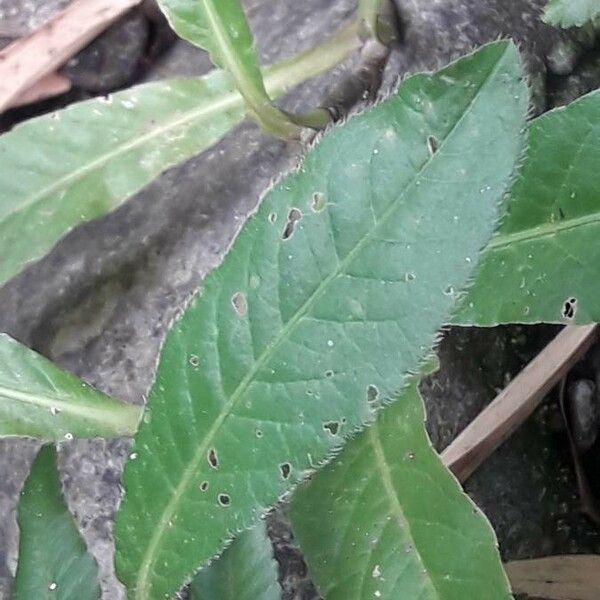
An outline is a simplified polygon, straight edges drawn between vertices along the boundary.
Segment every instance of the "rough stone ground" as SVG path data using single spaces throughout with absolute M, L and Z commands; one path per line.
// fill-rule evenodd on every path
M 246 123 L 211 150 L 162 176 L 113 214 L 75 230 L 43 259 L 0 290 L 0 328 L 114 397 L 140 405 L 150 384 L 159 347 L 174 316 L 208 271 L 218 263 L 229 242 L 270 181 L 296 162 L 300 148 L 264 136 L 252 125 Z M 403 39 L 388 63 L 386 87 L 406 73 L 442 64 L 481 43 L 509 35 L 519 43 L 525 55 L 538 112 L 600 85 L 600 65 L 593 34 L 560 32 L 542 24 L 539 17 L 543 0 L 397 0 L 403 27 Z M 565 552 L 600 551 L 600 536 L 578 513 L 574 482 L 563 437 L 552 429 L 555 411 L 552 403 L 541 410 L 473 476 L 466 488 L 495 526 L 504 558 L 513 559 Z M 429 429 L 434 445 L 441 450 L 549 338 L 554 328 L 510 328 L 490 330 L 450 330 L 440 346 L 441 371 L 422 385 L 429 413 Z M 121 494 L 120 475 L 130 442 L 94 440 L 61 444 L 61 471 L 68 501 L 89 546 L 100 564 L 104 600 L 124 598 L 112 571 L 112 519 Z M 355 0 L 248 0 L 247 5 L 263 60 L 270 63 L 315 44 L 351 14 Z M 24 440 L 3 440 L 0 449 L 0 599 L 6 598 L 16 559 L 17 533 L 13 509 L 37 445 Z M 283 508 L 270 518 L 286 599 L 311 600 L 317 597 L 285 523 Z M 210 66 L 203 52 L 179 42 L 151 68 L 130 70 L 129 77 L 153 78 L 204 73 Z M 329 86 L 347 73 L 347 64 L 291 93 L 286 106 L 298 110 L 320 104 Z M 39 0 L 0 0 L 0 22 L 6 13 L 25 30 L 52 3 Z M 21 110 L 0 121 L 1 127 L 30 113 Z

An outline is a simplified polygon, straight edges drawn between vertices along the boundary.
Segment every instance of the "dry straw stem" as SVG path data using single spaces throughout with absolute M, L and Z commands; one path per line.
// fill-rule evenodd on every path
M 57 73 L 52 73 L 45 76 L 18 96 L 13 99 L 7 108 L 12 108 L 22 106 L 50 98 L 64 93 L 70 90 L 72 85 L 70 80 L 66 77 Z
M 546 598 L 550 600 L 597 600 L 600 596 L 600 556 L 590 555 L 576 555 L 571 556 L 556 556 L 538 559 L 509 562 L 504 566 L 515 594 L 525 594 L 533 598 Z
M 15 104 L 16 100 L 43 78 L 51 74 L 125 12 L 140 2 L 140 0 L 76 0 L 54 18 L 27 37 L 21 38 L 0 51 L 0 113 Z
M 546 395 L 568 372 L 590 347 L 596 339 L 597 326 L 593 324 L 585 326 L 568 326 L 531 362 L 525 368 L 461 433 L 443 452 L 441 456 L 445 465 L 463 482 L 528 418 Z

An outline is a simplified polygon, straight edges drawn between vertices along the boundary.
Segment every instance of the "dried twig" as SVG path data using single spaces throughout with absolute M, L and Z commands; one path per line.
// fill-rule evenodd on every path
M 29 36 L 15 41 L 0 52 L 0 112 L 14 104 L 16 100 L 43 78 L 51 74 L 125 12 L 140 2 L 140 0 L 75 0 L 71 5 Z
M 70 90 L 72 85 L 70 80 L 66 77 L 57 73 L 51 73 L 40 80 L 11 101 L 7 108 L 12 108 L 25 105 L 36 102 L 62 94 Z
M 465 481 L 491 453 L 501 445 L 531 414 L 546 395 L 566 374 L 591 346 L 596 336 L 597 325 L 568 326 L 497 396 L 495 400 L 480 413 L 443 452 L 441 456 L 444 463 L 457 477 L 460 481 Z
M 538 559 L 509 562 L 505 566 L 514 593 L 543 598 L 550 600 L 597 600 L 600 596 L 600 556 L 592 555 L 576 555 L 572 556 L 556 556 Z

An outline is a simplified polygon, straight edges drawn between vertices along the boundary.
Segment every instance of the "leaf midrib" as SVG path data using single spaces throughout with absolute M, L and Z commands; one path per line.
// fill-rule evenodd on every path
M 590 225 L 600 222 L 600 212 L 571 219 L 561 221 L 553 223 L 548 223 L 524 230 L 515 232 L 510 234 L 498 235 L 489 243 L 486 249 L 488 251 L 496 250 L 519 243 L 526 242 L 556 235 L 573 229 Z
M 137 422 L 137 409 L 128 405 L 115 403 L 105 409 L 90 404 L 85 401 L 77 404 L 73 404 L 47 394 L 30 393 L 4 386 L 0 386 L 0 397 L 11 399 L 25 404 L 43 408 L 59 410 L 61 415 L 70 415 L 83 418 L 87 421 L 95 421 L 105 426 L 114 427 L 116 433 L 123 435 L 132 435 L 130 428 L 124 433 L 123 415 L 128 412 L 135 422 Z
M 208 105 L 192 111 L 184 116 L 170 122 L 166 125 L 155 128 L 149 132 L 140 136 L 136 136 L 133 140 L 117 146 L 113 149 L 83 167 L 76 169 L 65 175 L 50 185 L 36 192 L 12 210 L 6 213 L 0 220 L 4 221 L 29 208 L 35 203 L 56 192 L 68 184 L 81 178 L 110 161 L 160 135 L 196 119 L 207 118 L 213 113 L 233 107 L 237 104 L 242 105 L 242 97 L 236 92 L 230 92 L 224 95 L 220 102 L 212 102 Z M 128 196 L 119 200 L 124 201 Z
M 356 255 L 386 221 L 401 200 L 415 185 L 427 168 L 441 155 L 444 148 L 456 130 L 470 112 L 473 106 L 505 58 L 507 50 L 505 50 L 477 89 L 472 98 L 435 153 L 427 158 L 412 180 L 390 204 L 382 214 L 381 220 L 363 237 L 336 267 L 330 275 L 326 277 L 305 302 L 282 328 L 279 333 L 263 351 L 247 374 L 240 382 L 229 398 L 224 404 L 220 413 L 213 424 L 207 432 L 203 442 L 183 472 L 182 477 L 155 528 L 140 565 L 135 587 L 135 597 L 141 600 L 145 600 L 149 597 L 150 579 L 149 575 L 158 557 L 159 542 L 172 519 L 180 499 L 193 479 L 196 470 L 211 446 L 214 437 L 256 375 L 267 362 L 287 336 L 297 325 L 333 280 L 344 272 L 346 266 L 350 264 Z
M 407 532 L 413 543 L 412 547 L 419 562 L 422 566 L 423 570 L 428 574 L 428 580 L 437 598 L 441 600 L 442 596 L 433 578 L 429 576 L 429 572 L 426 562 L 422 556 L 412 533 L 410 522 L 406 517 L 394 485 L 392 476 L 377 429 L 380 424 L 376 423 L 367 429 L 366 436 L 372 448 L 375 458 L 375 465 L 378 472 L 392 513 L 400 529 Z

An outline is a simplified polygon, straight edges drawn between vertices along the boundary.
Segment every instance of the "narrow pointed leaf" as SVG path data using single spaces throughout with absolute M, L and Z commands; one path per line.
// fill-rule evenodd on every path
M 11 596 L 12 600 L 98 600 L 100 596 L 97 564 L 88 552 L 63 499 L 56 464 L 56 449 L 52 446 L 44 446 L 33 463 L 32 469 L 23 489 L 18 509 L 18 521 L 20 536 L 18 565 Z
M 261 521 L 258 525 L 239 534 L 233 542 L 218 559 L 200 571 L 194 578 L 190 587 L 190 600 L 281 600 L 282 591 L 278 583 L 277 566 L 272 555 L 272 545 L 266 533 L 265 523 Z
M 529 146 L 523 166 L 512 190 L 506 219 L 486 250 L 474 283 L 463 302 L 454 323 L 487 326 L 503 323 L 588 323 L 600 321 L 600 280 L 597 273 L 600 260 L 600 196 L 600 91 L 585 96 L 566 107 L 551 111 L 530 123 Z
M 214 64 L 229 72 L 240 92 L 257 118 L 265 127 L 280 130 L 282 134 L 293 133 L 295 128 L 284 114 L 271 104 L 263 80 L 257 56 L 253 44 L 253 38 L 240 0 L 159 0 L 159 4 L 174 30 L 183 38 L 208 51 Z
M 391 400 L 409 372 L 418 368 L 454 304 L 451 288 L 463 288 L 495 226 L 502 198 L 521 149 L 527 95 L 515 46 L 496 42 L 434 74 L 410 77 L 388 101 L 330 131 L 310 153 L 296 172 L 278 183 L 243 229 L 222 265 L 207 277 L 202 290 L 167 336 L 148 407 L 123 478 L 126 492 L 116 524 L 118 574 L 135 600 L 168 597 L 200 566 L 220 551 L 231 534 L 248 527 L 305 473 L 326 459 L 343 441 L 343 437 L 373 419 L 375 409 L 367 399 L 369 386 L 376 386 L 382 399 Z
M 371 600 L 376 599 L 464 600 L 468 598 L 484 598 L 488 600 L 507 600 L 511 597 L 492 529 L 485 517 L 479 512 L 432 448 L 424 426 L 424 405 L 415 384 L 403 391 L 397 402 L 380 413 L 376 423 L 349 442 L 336 460 L 316 474 L 293 495 L 290 513 L 292 527 L 308 565 L 311 577 L 316 583 L 324 600 Z
M 0 334 L 0 436 L 27 436 L 49 441 L 75 437 L 115 437 L 135 434 L 140 413 L 139 408 L 115 401 L 89 386 L 74 376 L 58 368 L 45 358 L 4 334 Z
M 147 84 L 115 94 L 108 100 L 96 99 L 76 104 L 62 111 L 26 122 L 0 138 L 0 284 L 15 275 L 29 262 L 40 258 L 73 227 L 111 211 L 169 167 L 202 151 L 214 143 L 243 118 L 242 99 L 234 93 L 227 77 L 221 72 L 216 72 L 203 79 L 168 81 Z
M 600 0 L 550 0 L 545 11 L 544 20 L 551 24 L 565 28 L 575 26 L 581 26 L 592 20 L 600 15 Z
M 217 141 L 244 118 L 244 102 L 225 73 L 217 70 L 202 78 L 173 80 L 146 84 L 115 94 L 107 99 L 96 99 L 72 105 L 64 110 L 26 122 L 0 137 L 0 285 L 22 270 L 27 264 L 42 257 L 52 246 L 75 226 L 105 214 L 118 206 L 168 168 L 202 152 Z M 344 28 L 330 41 L 293 59 L 268 69 L 265 80 L 270 93 L 276 97 L 291 87 L 332 67 L 358 44 L 354 28 Z

